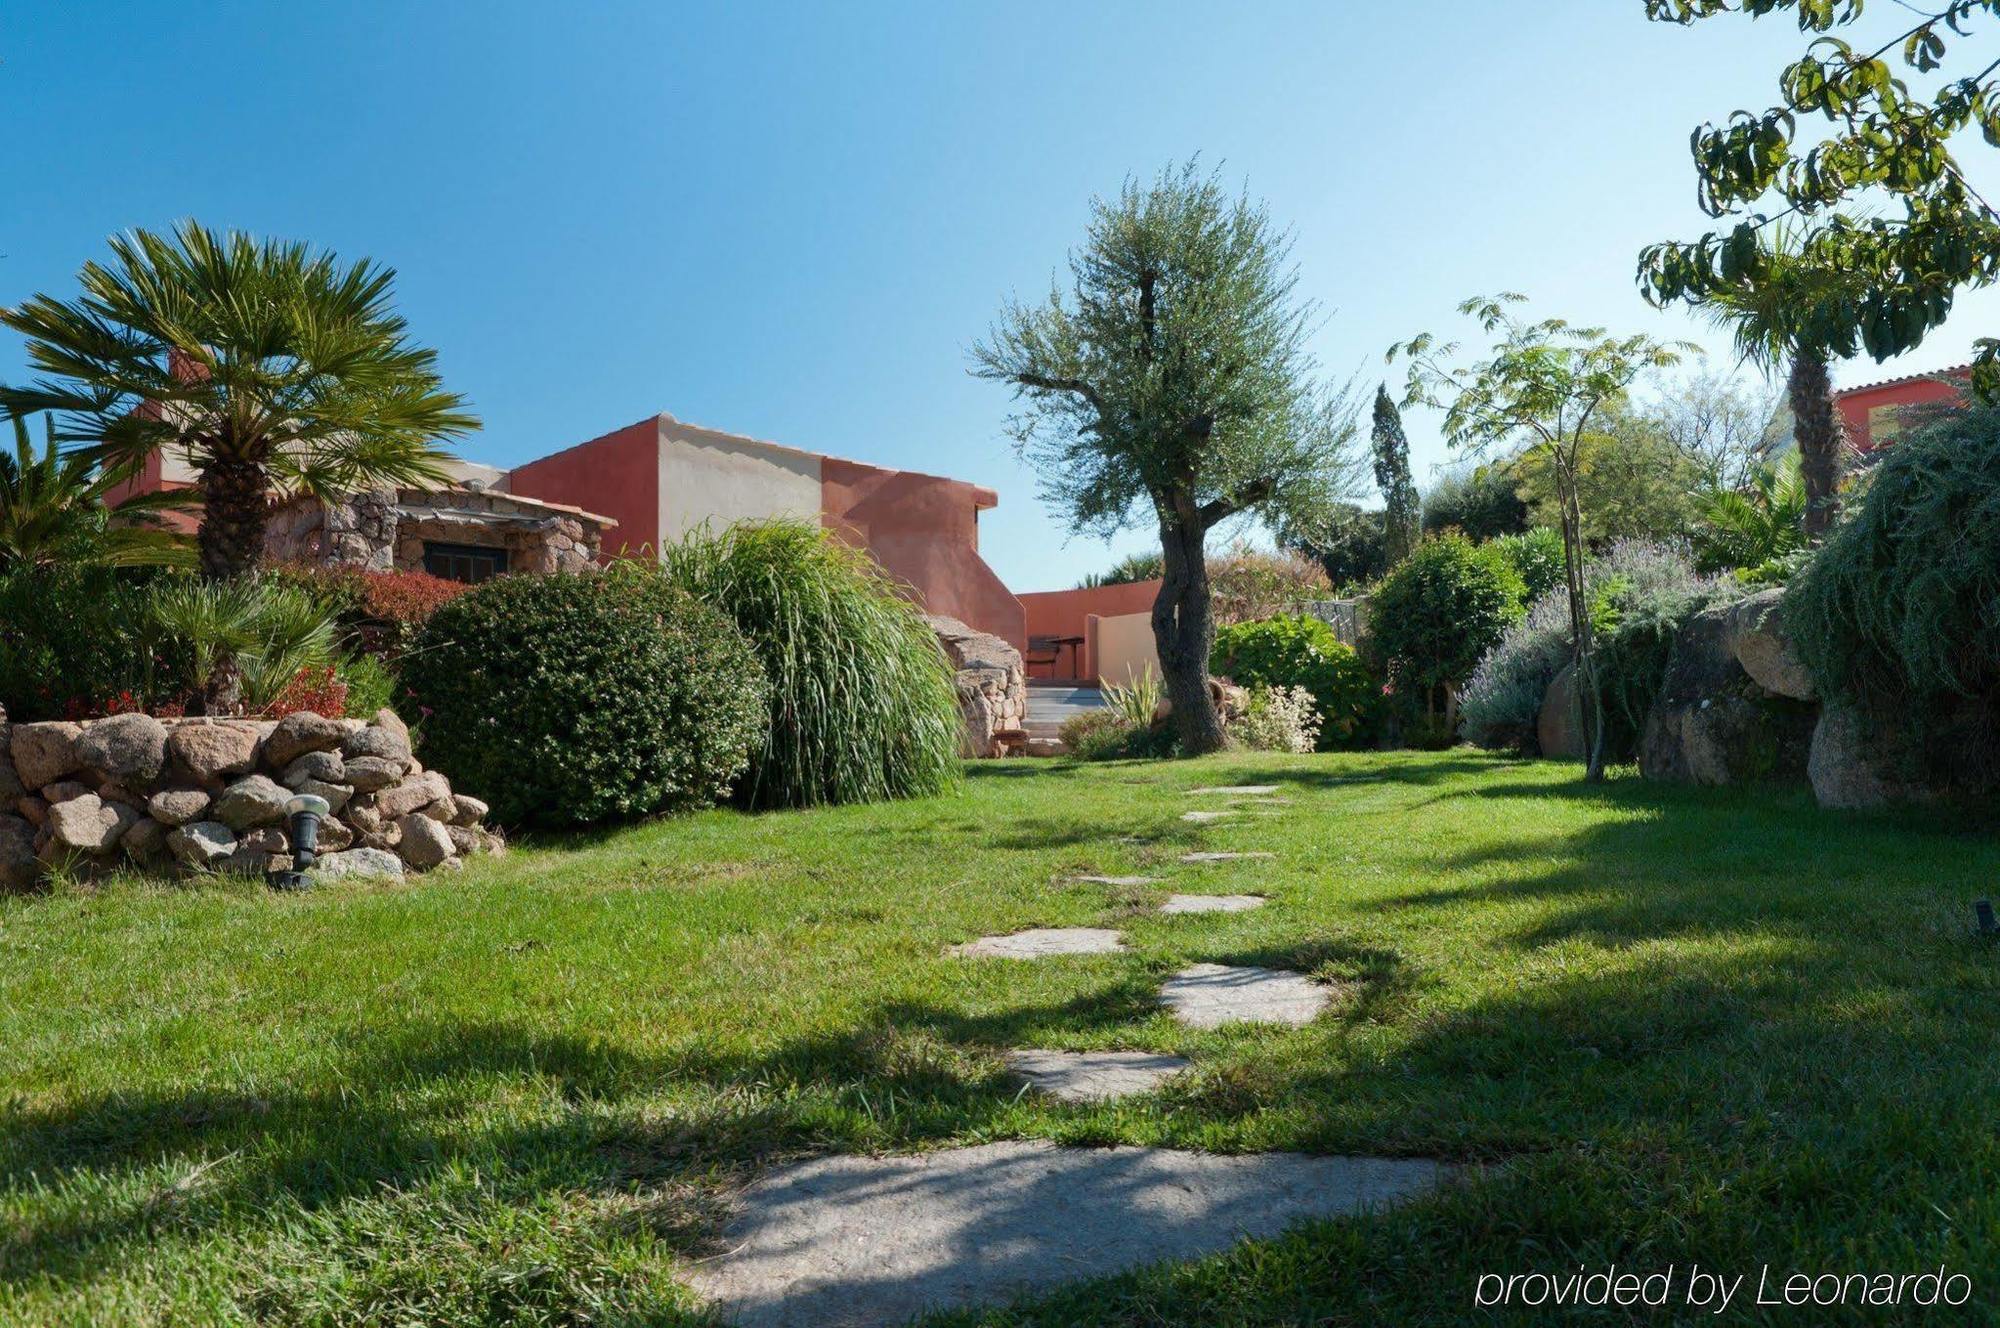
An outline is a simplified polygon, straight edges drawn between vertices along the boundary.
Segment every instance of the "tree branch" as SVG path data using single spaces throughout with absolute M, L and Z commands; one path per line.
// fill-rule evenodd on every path
M 1052 377 L 1028 372 L 1019 372 L 1013 375 L 1014 380 L 1019 386 L 1049 391 L 1064 391 L 1079 395 L 1102 414 L 1104 410 L 1104 404 L 1094 388 L 1082 380 Z
M 1215 499 L 1197 509 L 1197 515 L 1203 528 L 1210 528 L 1219 522 L 1269 497 L 1273 490 L 1273 483 L 1267 478 L 1254 481 L 1238 492 L 1228 498 Z

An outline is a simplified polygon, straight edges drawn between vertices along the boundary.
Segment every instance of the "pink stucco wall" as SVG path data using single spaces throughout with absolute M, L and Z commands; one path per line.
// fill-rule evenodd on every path
M 1888 444 L 1902 421 L 1899 417 L 1904 408 L 1956 401 L 1962 397 L 1966 387 L 1966 370 L 1953 368 L 1934 376 L 1912 377 L 1835 393 L 1850 443 L 1863 452 Z
M 1150 612 L 1162 583 L 1159 579 L 1091 588 L 1024 593 L 1018 597 L 1026 615 L 1027 636 L 1087 637 L 1086 627 L 1089 616 L 1116 617 L 1137 613 Z M 1045 668 L 1038 668 L 1035 676 L 1085 680 L 1096 677 L 1095 664 L 1086 648 L 1074 652 L 1064 649 L 1053 675 Z
M 1027 628 L 1021 603 L 979 555 L 977 513 L 998 503 L 993 491 L 966 482 L 913 472 L 890 470 L 830 457 L 822 460 L 822 523 L 846 540 L 869 550 L 886 571 L 913 588 L 928 612 L 947 615 L 1024 648 Z
M 507 490 L 525 496 L 574 506 L 615 519 L 618 524 L 607 537 L 603 555 L 636 554 L 659 545 L 659 430 L 656 418 L 651 418 L 518 467 L 508 474 Z

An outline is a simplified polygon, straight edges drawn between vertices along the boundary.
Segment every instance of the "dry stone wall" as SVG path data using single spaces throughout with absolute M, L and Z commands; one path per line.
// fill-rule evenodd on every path
M 1012 743 L 1024 741 L 1027 703 L 1025 670 L 1020 652 L 1001 638 L 981 632 L 954 618 L 930 614 L 927 619 L 955 670 L 955 683 L 964 724 L 962 754 L 979 758 L 1005 755 Z
M 286 803 L 299 793 L 320 796 L 332 809 L 319 828 L 320 875 L 392 875 L 451 866 L 469 854 L 503 851 L 504 840 L 483 825 L 487 804 L 453 788 L 440 772 L 424 769 L 412 754 L 408 728 L 386 708 L 367 721 L 299 712 L 274 721 L 120 715 L 93 721 L 8 724 L 0 713 L 0 889 L 29 889 L 53 867 L 90 874 L 121 866 L 174 875 L 222 871 L 260 875 L 294 865 Z

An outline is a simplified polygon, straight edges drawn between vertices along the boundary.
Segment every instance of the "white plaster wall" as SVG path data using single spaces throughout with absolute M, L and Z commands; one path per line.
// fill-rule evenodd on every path
M 819 524 L 822 508 L 821 468 L 819 455 L 688 425 L 663 416 L 660 422 L 659 530 L 662 543 L 677 540 L 706 520 L 719 529 L 735 521 L 790 516 Z

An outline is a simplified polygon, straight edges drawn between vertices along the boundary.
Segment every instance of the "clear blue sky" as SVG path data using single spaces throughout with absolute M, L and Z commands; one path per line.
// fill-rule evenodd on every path
M 1384 347 L 1420 329 L 1450 330 L 1457 299 L 1506 288 L 1531 294 L 1535 310 L 1660 335 L 1709 337 L 1690 321 L 1645 307 L 1631 282 L 1636 251 L 1648 241 L 1699 232 L 1686 135 L 1699 120 L 1768 101 L 1778 67 L 1802 42 L 1785 20 L 1716 20 L 1691 31 L 1645 23 L 1641 0 L 1457 0 L 1274 4 L 530 4 L 14 4 L 0 20 L 0 106 L 9 202 L 0 220 L 0 302 L 73 287 L 73 273 L 115 230 L 191 217 L 376 257 L 399 269 L 400 306 L 486 423 L 467 455 L 510 465 L 658 412 L 819 451 L 981 481 L 1002 495 L 982 527 L 986 556 L 1017 591 L 1065 585 L 1149 539 L 1067 540 L 1001 435 L 1006 393 L 965 375 L 965 352 L 1009 293 L 1038 294 L 1081 232 L 1090 197 L 1197 151 L 1262 197 L 1296 233 L 1303 288 L 1332 311 L 1316 347 L 1331 370 L 1379 376 Z M 2000 308 L 1992 293 L 1963 300 L 1950 326 L 1903 363 L 1847 366 L 1850 383 L 1958 361 Z M 1410 420 L 1420 482 L 1446 457 L 1431 420 Z M 0 339 L 0 378 L 24 375 L 19 341 Z

